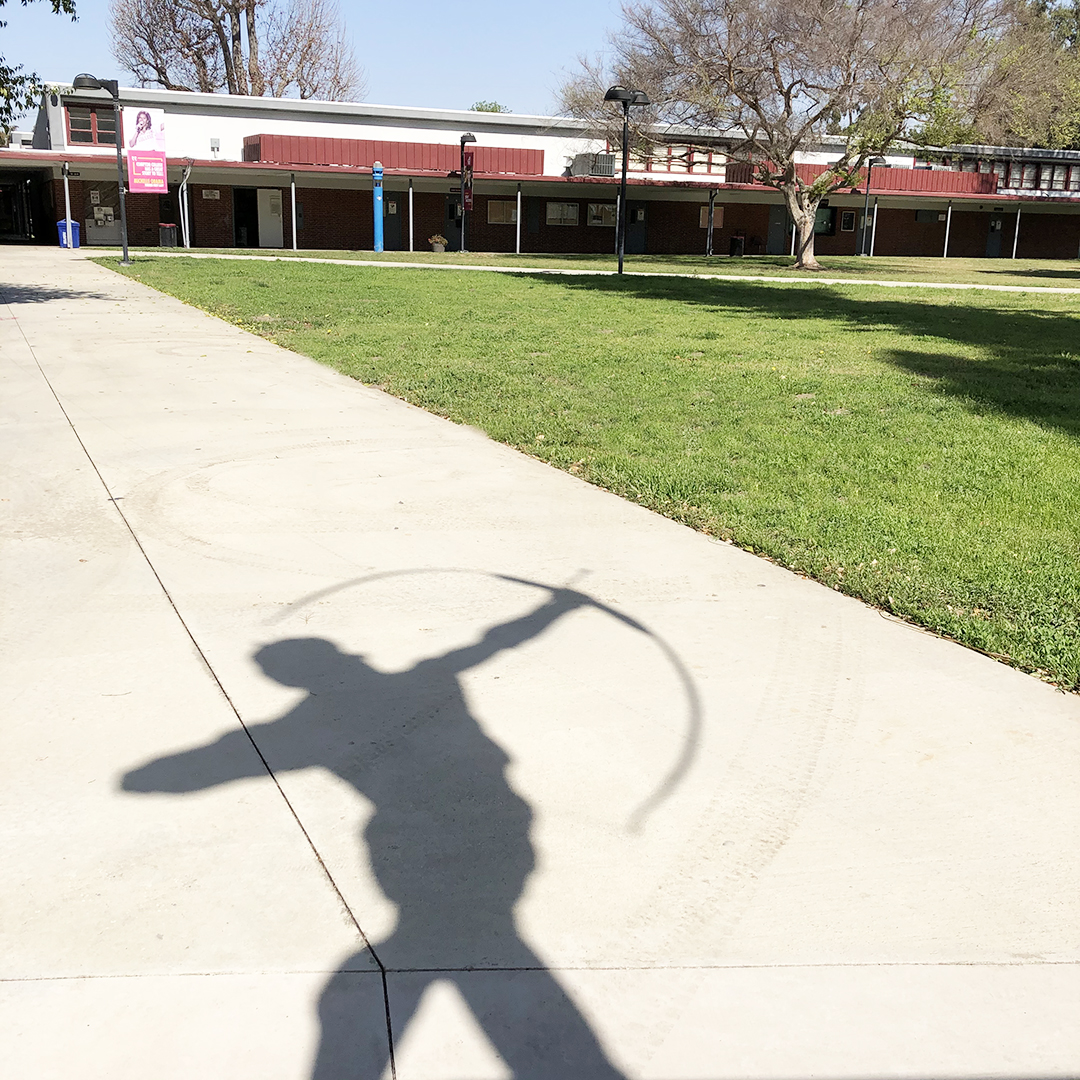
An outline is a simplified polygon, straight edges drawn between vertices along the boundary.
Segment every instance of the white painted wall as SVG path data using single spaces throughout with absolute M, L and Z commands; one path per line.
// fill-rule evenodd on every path
M 187 108 L 179 109 L 155 100 L 154 105 L 164 107 L 167 150 L 169 157 L 190 157 L 202 160 L 243 161 L 243 139 L 250 135 L 273 134 L 397 142 L 417 142 L 458 147 L 460 135 L 470 128 L 463 125 L 453 127 L 343 119 L 314 120 L 306 116 L 287 117 L 229 112 L 194 112 Z M 491 130 L 474 125 L 471 129 L 477 138 L 477 146 L 494 146 L 513 149 L 538 149 L 544 152 L 543 175 L 562 176 L 575 154 L 605 150 L 604 142 L 555 132 L 549 134 Z M 65 144 L 66 132 L 62 108 L 49 108 L 53 148 L 77 155 L 100 155 L 105 147 Z M 211 139 L 219 140 L 219 151 L 211 152 Z

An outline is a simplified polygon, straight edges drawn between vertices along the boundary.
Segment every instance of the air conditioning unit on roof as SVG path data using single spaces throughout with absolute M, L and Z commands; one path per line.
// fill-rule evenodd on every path
M 611 153 L 576 154 L 571 163 L 570 176 L 591 176 L 614 177 L 615 169 L 616 155 Z

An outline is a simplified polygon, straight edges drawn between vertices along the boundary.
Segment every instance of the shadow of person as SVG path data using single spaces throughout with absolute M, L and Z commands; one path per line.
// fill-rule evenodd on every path
M 363 836 L 374 876 L 398 910 L 397 927 L 373 951 L 387 981 L 388 1004 L 396 1035 L 405 1029 L 425 989 L 436 980 L 453 981 L 494 1046 L 517 1078 L 619 1080 L 623 1075 L 610 1063 L 584 1018 L 546 966 L 517 933 L 513 908 L 534 866 L 530 807 L 507 783 L 508 755 L 486 734 L 468 709 L 458 678 L 459 674 L 539 635 L 564 614 L 593 601 L 581 593 L 556 588 L 548 601 L 524 616 L 489 629 L 479 641 L 396 672 L 382 672 L 320 638 L 284 640 L 262 648 L 254 657 L 264 672 L 278 683 L 308 690 L 307 696 L 282 718 L 247 729 L 272 773 L 318 766 L 334 771 L 375 806 Z M 154 761 L 125 775 L 122 789 L 131 792 L 188 792 L 265 772 L 243 731 L 235 731 L 208 745 Z M 387 1061 L 357 1060 L 359 1019 L 341 1006 L 363 953 L 345 963 L 328 985 L 320 1001 L 321 1039 L 314 1080 L 380 1075 Z

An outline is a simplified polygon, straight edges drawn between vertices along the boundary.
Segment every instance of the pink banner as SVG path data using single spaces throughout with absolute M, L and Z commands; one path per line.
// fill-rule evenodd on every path
M 133 192 L 167 194 L 168 189 L 163 110 L 126 107 L 123 111 L 123 123 L 129 190 Z

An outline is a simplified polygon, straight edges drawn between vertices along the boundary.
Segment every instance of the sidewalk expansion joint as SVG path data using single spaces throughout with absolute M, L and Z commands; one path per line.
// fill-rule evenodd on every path
M 0 300 L 11 314 L 42 378 L 111 503 L 208 673 L 238 722 L 305 839 L 317 863 L 368 952 L 376 964 L 381 975 L 389 1052 L 391 1080 L 397 1080 L 389 999 L 385 968 L 296 810 L 245 723 L 237 707 L 189 626 L 119 503 L 123 497 L 115 497 L 39 360 L 36 350 L 0 285 Z

